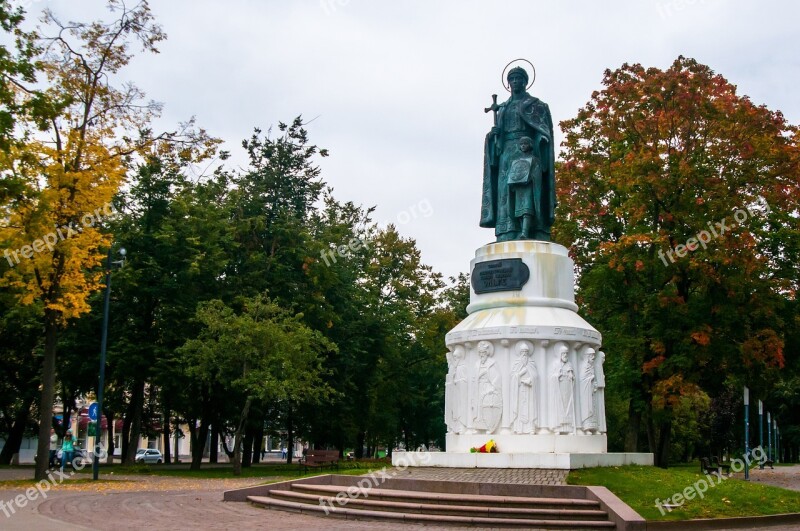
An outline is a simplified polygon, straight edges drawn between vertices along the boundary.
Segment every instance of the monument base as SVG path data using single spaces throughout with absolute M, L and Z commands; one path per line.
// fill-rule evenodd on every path
M 469 453 L 471 448 L 479 448 L 492 438 L 502 453 L 518 453 L 529 454 L 533 453 L 562 454 L 574 453 L 579 454 L 606 453 L 607 449 L 607 438 L 605 434 L 583 435 L 542 434 L 532 435 L 508 434 L 459 434 L 447 433 L 446 438 L 446 448 L 448 452 L 463 453 Z
M 574 264 L 566 248 L 553 242 L 521 240 L 488 244 L 478 249 L 471 263 L 471 286 L 468 316 L 446 335 L 448 370 L 445 385 L 446 452 L 419 453 L 397 452 L 392 455 L 396 466 L 570 469 L 635 464 L 653 466 L 653 453 L 607 453 L 604 359 L 601 334 L 577 313 L 574 288 Z M 491 454 L 470 453 L 470 448 L 479 448 L 492 439 L 500 452 Z
M 653 466 L 654 460 L 653 453 L 475 453 L 445 452 L 408 452 L 396 451 L 392 453 L 392 466 L 402 467 L 492 468 L 523 468 L 571 470 L 584 468 L 635 465 Z

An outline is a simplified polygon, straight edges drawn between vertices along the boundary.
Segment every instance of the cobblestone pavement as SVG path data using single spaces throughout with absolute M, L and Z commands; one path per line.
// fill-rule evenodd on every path
M 309 515 L 261 509 L 245 503 L 222 502 L 222 493 L 227 490 L 285 478 L 210 479 L 172 478 L 161 476 L 108 476 L 98 483 L 84 481 L 90 476 L 78 475 L 83 481 L 66 480 L 49 491 L 46 499 L 36 499 L 7 517 L 0 511 L 0 529 L 7 530 L 75 531 L 89 529 L 137 529 L 163 527 L 174 529 L 225 529 L 316 530 L 425 529 L 454 529 L 392 522 L 333 519 Z M 421 469 L 394 470 L 398 477 L 444 480 L 563 484 L 567 474 L 563 471 L 531 470 Z M 0 469 L 0 481 L 30 479 L 33 469 Z M 24 492 L 30 483 L 0 488 L 0 500 L 7 503 Z
M 118 476 L 98 483 L 82 481 L 74 482 L 67 481 L 52 488 L 45 500 L 39 499 L 7 517 L 0 511 L 0 529 L 13 531 L 34 529 L 38 531 L 80 531 L 88 529 L 140 529 L 147 528 L 237 530 L 267 529 L 281 531 L 299 529 L 311 531 L 414 529 L 423 527 L 427 530 L 452 529 L 392 522 L 343 520 L 261 509 L 245 503 L 221 502 L 224 490 L 262 483 L 274 478 L 215 479 L 172 478 L 161 476 Z M 565 484 L 566 471 L 544 470 L 410 468 L 405 470 L 391 469 L 399 478 L 516 483 Z M 800 466 L 751 471 L 751 480 L 800 491 Z M 23 485 L 0 486 L 0 501 L 7 503 L 30 487 L 28 483 Z M 31 478 L 31 469 L 1 469 L 0 482 Z M 796 527 L 771 527 L 775 531 L 787 531 Z M 79 475 L 84 480 L 89 476 Z
M 566 485 L 567 470 L 533 469 L 485 469 L 463 468 L 441 468 L 437 467 L 425 468 L 409 468 L 404 469 L 394 468 L 388 472 L 392 477 L 412 479 L 451 481 L 498 483 L 555 485 Z

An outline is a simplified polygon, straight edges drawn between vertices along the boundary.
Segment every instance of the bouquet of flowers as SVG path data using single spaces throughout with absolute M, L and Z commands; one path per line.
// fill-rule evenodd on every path
M 470 449 L 470 453 L 498 453 L 497 445 L 496 445 L 495 441 L 490 439 L 487 443 L 479 447 L 474 447 Z

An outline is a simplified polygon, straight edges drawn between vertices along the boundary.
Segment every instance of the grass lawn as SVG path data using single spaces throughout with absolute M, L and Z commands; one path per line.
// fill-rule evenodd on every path
M 288 465 L 283 463 L 277 464 L 273 463 L 242 468 L 240 478 L 253 477 L 258 478 L 263 477 L 300 478 L 330 473 L 352 475 L 364 474 L 390 465 L 372 461 L 364 463 L 352 462 L 340 463 L 339 469 L 326 467 L 310 470 L 304 474 L 299 464 Z M 130 474 L 136 474 L 205 479 L 220 479 L 238 477 L 233 475 L 232 465 L 209 465 L 204 462 L 200 470 L 189 470 L 186 465 L 142 465 L 126 466 L 122 465 L 104 466 L 100 469 L 101 476 L 112 471 L 115 475 Z M 91 467 L 87 466 L 81 473 L 91 474 Z
M 682 466 L 668 469 L 640 466 L 606 467 L 570 471 L 567 481 L 573 485 L 596 485 L 605 486 L 647 520 L 681 520 L 701 518 L 716 518 L 763 515 L 800 512 L 800 492 L 793 491 L 723 476 L 721 480 L 712 474 L 713 483 L 704 475 L 699 472 L 699 466 Z M 693 499 L 683 501 L 682 505 L 662 515 L 655 503 L 656 498 L 662 501 L 670 499 L 676 494 L 685 492 L 690 495 L 694 492 Z M 703 480 L 708 486 L 701 499 L 699 491 L 705 488 Z
M 92 469 L 90 465 L 77 472 L 79 475 L 64 481 L 70 485 L 80 484 L 117 483 L 115 479 L 122 475 L 160 476 L 164 477 L 206 479 L 226 479 L 235 478 L 230 464 L 203 464 L 201 470 L 190 470 L 185 463 L 177 465 L 142 465 L 126 466 L 118 464 L 100 466 L 100 479 L 97 483 L 91 479 Z M 361 462 L 357 461 L 341 462 L 339 469 L 331 468 L 310 469 L 305 474 L 298 464 L 273 463 L 256 465 L 242 469 L 241 478 L 263 478 L 265 483 L 297 479 L 323 474 L 359 475 L 379 470 L 385 466 L 392 466 L 387 462 L 376 460 L 366 460 Z M 32 479 L 34 467 L 25 465 L 5 468 L 22 469 L 29 469 L 32 478 L 0 481 L 0 489 L 16 489 L 35 486 L 36 482 Z M 69 469 L 65 473 L 70 474 Z

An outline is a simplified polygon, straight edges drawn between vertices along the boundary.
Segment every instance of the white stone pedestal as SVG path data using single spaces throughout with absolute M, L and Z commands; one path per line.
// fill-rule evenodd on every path
M 393 463 L 411 466 L 577 468 L 588 466 L 608 466 L 631 463 L 652 464 L 652 454 L 607 454 L 603 362 L 600 333 L 578 315 L 574 297 L 574 265 L 565 247 L 551 242 L 529 241 L 491 243 L 478 249 L 471 266 L 473 280 L 467 318 L 446 335 L 449 370 L 446 382 L 445 420 L 448 428 L 445 452 L 430 452 L 424 465 L 411 452 L 393 452 Z M 470 454 L 470 448 L 483 445 L 491 439 L 497 443 L 498 454 Z M 526 268 L 530 278 L 518 289 L 504 289 Z M 482 285 L 474 270 L 479 263 L 481 271 L 488 272 L 488 282 Z

